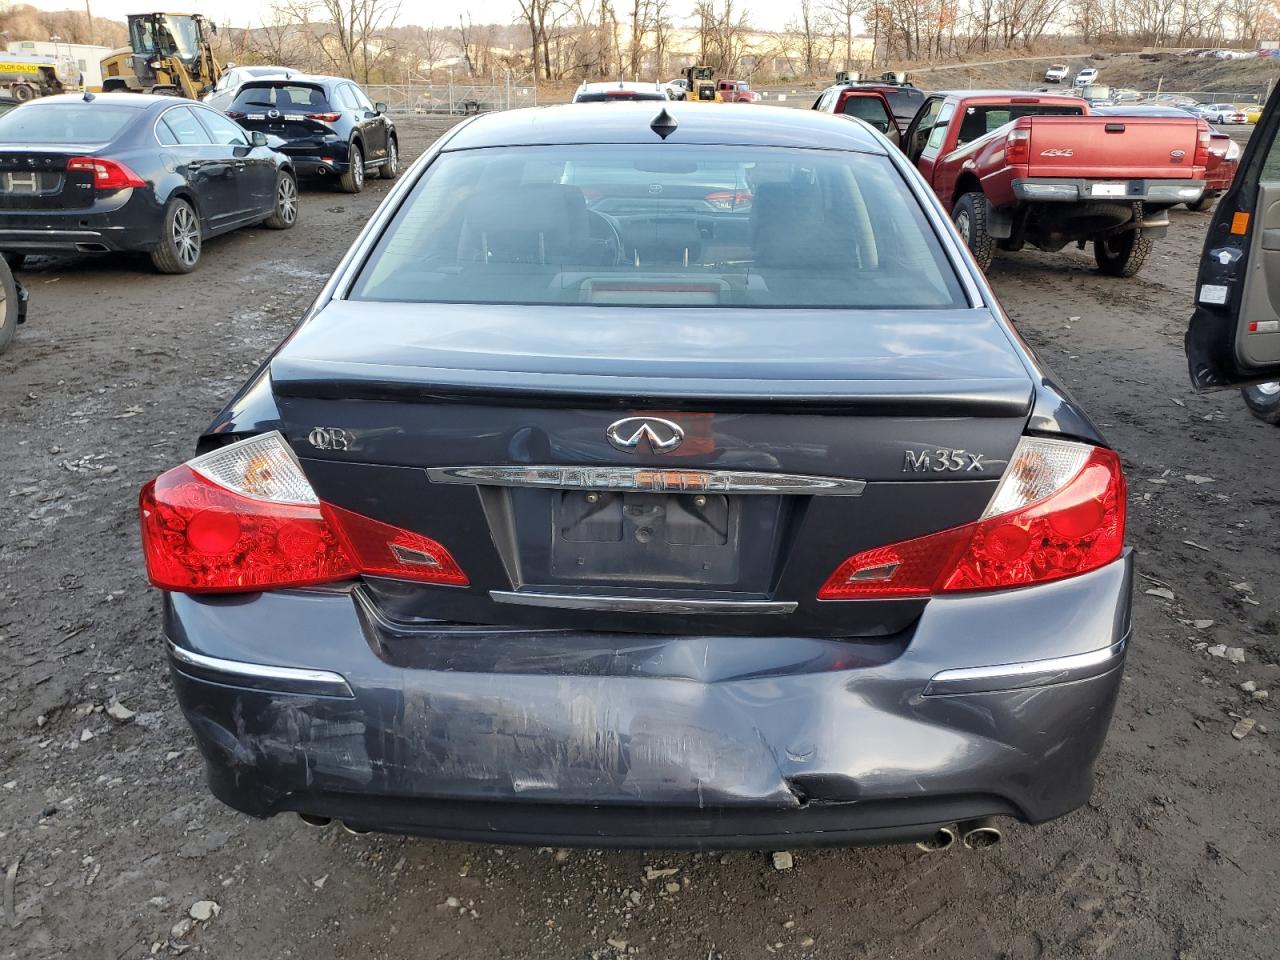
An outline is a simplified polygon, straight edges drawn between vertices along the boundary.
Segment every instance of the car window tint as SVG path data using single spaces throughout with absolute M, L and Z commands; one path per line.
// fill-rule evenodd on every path
M 137 108 L 94 103 L 72 102 L 43 103 L 36 101 L 24 105 L 21 110 L 12 110 L 0 117 L 0 142 L 25 145 L 33 143 L 97 144 L 110 142 L 122 132 L 128 123 L 141 115 Z
M 896 115 L 907 116 L 913 116 L 924 101 L 925 95 L 923 91 L 913 87 L 889 88 L 884 93 Z
M 1067 105 L 1029 104 L 1011 104 L 1007 105 L 971 106 L 966 108 L 957 139 L 957 146 L 961 146 L 981 137 L 1016 119 L 1026 116 L 1074 116 L 1083 114 L 1082 108 Z
M 199 117 L 209 131 L 214 143 L 222 145 L 243 146 L 249 146 L 249 137 L 245 130 L 233 121 L 211 110 L 202 109 L 197 111 Z
M 889 125 L 889 120 L 884 102 L 876 97 L 854 95 L 847 97 L 841 109 L 842 114 L 866 121 L 881 132 L 887 132 Z
M 157 120 L 156 129 L 156 133 L 157 139 L 161 145 L 170 146 L 175 146 L 179 144 L 179 140 L 176 134 L 168 125 L 164 118 Z
M 351 93 L 349 85 L 343 84 L 335 88 L 335 97 L 340 107 L 347 109 L 356 109 L 356 103 Z
M 209 144 L 211 140 L 210 133 L 201 125 L 188 107 L 180 107 L 168 110 L 162 117 L 175 136 L 179 144 L 190 145 Z
M 348 92 L 358 108 L 369 112 L 373 112 L 373 105 L 365 94 L 359 88 L 354 85 L 348 85 Z
M 286 83 L 270 84 L 256 82 L 240 89 L 229 111 L 247 113 L 272 108 L 285 112 L 328 112 L 331 108 L 323 88 L 315 85 Z
M 666 144 L 655 146 L 577 146 L 480 149 L 443 154 L 435 160 L 377 243 L 353 290 L 354 299 L 422 302 L 515 303 L 708 307 L 954 308 L 965 304 L 959 282 L 918 202 L 888 157 L 841 151 Z

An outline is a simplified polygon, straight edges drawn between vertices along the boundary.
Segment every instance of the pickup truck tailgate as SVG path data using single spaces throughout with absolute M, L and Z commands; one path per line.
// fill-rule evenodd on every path
M 1194 118 L 1088 116 L 1084 117 L 1035 116 L 1030 118 L 1030 160 L 1027 177 L 1072 177 L 1094 179 L 1149 179 L 1158 178 L 1203 179 L 1204 167 L 1195 163 L 1201 122 Z

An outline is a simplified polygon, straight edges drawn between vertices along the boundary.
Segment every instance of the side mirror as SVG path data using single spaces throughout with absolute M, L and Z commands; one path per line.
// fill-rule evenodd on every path
M 266 134 L 261 131 L 252 131 L 250 135 L 251 139 L 251 143 L 253 147 L 264 147 L 268 145 L 268 139 Z
M 375 112 L 380 115 L 388 112 L 388 105 L 384 102 L 379 101 L 375 103 Z

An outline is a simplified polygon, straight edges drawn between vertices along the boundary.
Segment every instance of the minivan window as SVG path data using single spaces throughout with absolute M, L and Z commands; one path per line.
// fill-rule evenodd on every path
M 351 292 L 353 299 L 379 301 L 759 308 L 953 308 L 965 305 L 960 283 L 920 205 L 887 156 L 825 150 L 663 144 L 636 146 L 501 147 L 441 153 L 408 196 L 369 256 Z
M 81 102 L 48 103 L 34 102 L 0 116 L 0 143 L 35 144 L 93 144 L 106 143 L 115 139 L 129 123 L 141 114 L 135 107 Z

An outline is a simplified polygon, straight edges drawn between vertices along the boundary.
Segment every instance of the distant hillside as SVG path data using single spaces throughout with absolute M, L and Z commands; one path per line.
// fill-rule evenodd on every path
M 9 41 L 31 40 L 46 41 L 55 36 L 69 43 L 99 44 L 113 48 L 128 45 L 128 34 L 124 23 L 95 16 L 91 24 L 82 8 L 59 11 L 43 11 L 27 4 L 12 4 L 0 3 L 0 32 L 7 32 Z

